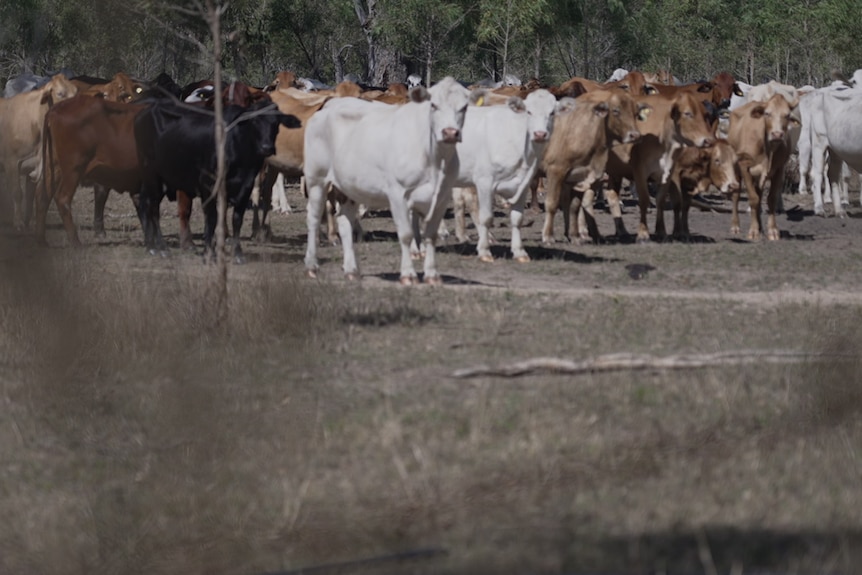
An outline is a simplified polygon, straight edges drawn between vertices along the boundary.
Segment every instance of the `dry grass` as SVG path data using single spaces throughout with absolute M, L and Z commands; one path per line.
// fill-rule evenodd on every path
M 223 331 L 212 330 L 205 269 L 195 257 L 151 261 L 137 245 L 37 252 L 15 239 L 0 246 L 0 517 L 0 573 L 55 574 L 264 573 L 380 556 L 416 549 L 444 549 L 446 555 L 359 564 L 320 572 L 696 572 L 708 556 L 719 573 L 764 571 L 858 573 L 862 560 L 862 390 L 857 361 L 679 371 L 455 380 L 449 376 L 458 368 L 546 355 L 580 359 L 617 351 L 660 354 L 754 348 L 854 353 L 859 339 L 860 307 L 839 303 L 777 305 L 734 300 L 524 290 L 475 286 L 403 290 L 385 286 L 303 281 L 289 242 L 283 247 L 285 265 L 269 262 L 231 269 L 229 323 Z M 678 277 L 673 270 L 707 258 L 707 271 L 692 278 L 694 289 L 735 289 L 715 282 L 736 257 L 677 246 L 653 246 L 630 257 L 657 268 L 638 284 L 668 286 Z M 542 261 L 531 272 L 567 274 L 591 265 L 588 282 L 625 277 L 626 245 L 602 252 L 600 262 Z M 389 271 L 396 251 L 391 243 L 362 245 L 366 269 Z M 456 254 L 444 254 L 455 274 L 476 264 Z M 842 266 L 846 253 L 818 263 L 818 271 Z M 505 276 L 510 261 L 486 273 Z M 745 286 L 762 281 L 750 273 Z

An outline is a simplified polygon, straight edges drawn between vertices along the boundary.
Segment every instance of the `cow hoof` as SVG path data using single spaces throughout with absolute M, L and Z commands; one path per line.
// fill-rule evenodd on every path
M 740 233 L 740 228 L 738 227 L 732 227 L 730 230 L 730 234 L 736 236 L 738 236 Z
M 531 258 L 527 255 L 523 255 L 521 256 L 517 256 L 513 259 L 518 263 L 525 264 L 530 262 Z
M 491 255 L 482 255 L 478 257 L 480 261 L 486 263 L 492 263 L 495 261 L 493 256 Z
M 418 284 L 418 278 L 415 276 L 402 276 L 399 281 L 402 286 L 410 286 Z
M 306 272 L 307 277 L 311 279 L 317 279 L 318 277 L 318 271 L 314 269 L 307 269 Z
M 780 234 L 779 230 L 769 230 L 767 234 L 767 239 L 771 241 L 775 241 L 780 240 Z
M 637 239 L 637 244 L 643 245 L 647 245 L 651 243 L 651 241 L 649 237 L 645 237 L 639 236 Z
M 345 279 L 350 282 L 354 282 L 359 281 L 360 277 L 358 273 L 352 272 L 350 273 L 346 273 L 345 275 Z
M 428 276 L 426 275 L 424 279 L 424 283 L 428 285 L 442 285 L 443 283 L 442 277 L 438 275 Z

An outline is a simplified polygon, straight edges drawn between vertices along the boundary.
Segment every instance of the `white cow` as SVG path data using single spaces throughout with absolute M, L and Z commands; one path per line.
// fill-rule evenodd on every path
M 505 106 L 472 107 L 464 121 L 462 142 L 456 145 L 460 166 L 455 186 L 475 186 L 478 197 L 479 217 L 475 223 L 479 234 L 477 249 L 480 260 L 490 262 L 494 260 L 490 250 L 489 229 L 492 223 L 495 193 L 507 199 L 511 206 L 511 249 L 515 260 L 523 262 L 529 261 L 529 257 L 523 247 L 520 231 L 527 191 L 540 165 L 552 133 L 555 115 L 567 113 L 575 108 L 575 99 L 565 98 L 558 102 L 548 90 L 538 90 L 529 94 L 525 100 L 515 96 L 511 97 Z
M 844 163 L 853 170 L 862 171 L 862 90 L 856 88 L 845 90 L 819 90 L 815 92 L 814 113 L 812 124 L 811 179 L 815 202 L 820 192 L 823 171 L 817 164 L 828 157 L 827 174 L 833 197 L 833 207 L 838 216 L 846 215 L 841 207 L 840 188 L 839 182 L 844 171 Z
M 308 274 L 315 278 L 318 268 L 317 239 L 327 191 L 330 185 L 346 197 L 346 201 L 339 201 L 337 219 L 344 255 L 343 269 L 349 280 L 359 278 L 353 239 L 357 203 L 373 206 L 390 207 L 401 246 L 401 283 L 407 285 L 418 282 L 410 254 L 410 245 L 413 238 L 410 211 L 415 210 L 425 215 L 427 228 L 424 282 L 435 284 L 442 281 L 437 271 L 434 246 L 440 221 L 451 199 L 451 188 L 459 167 L 455 144 L 461 140 L 461 133 L 471 93 L 449 76 L 429 89 L 417 88 L 411 92 L 411 103 L 396 106 L 350 98 L 338 98 L 330 101 L 307 122 L 304 143 L 304 168 L 308 198 L 308 241 L 305 262 Z M 477 98 L 484 92 L 473 92 Z

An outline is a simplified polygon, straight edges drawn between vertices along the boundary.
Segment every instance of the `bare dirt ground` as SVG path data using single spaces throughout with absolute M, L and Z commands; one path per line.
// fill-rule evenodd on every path
M 340 247 L 324 246 L 320 280 L 304 278 L 305 202 L 291 189 L 294 214 L 273 217 L 273 239 L 264 246 L 245 241 L 248 264 L 230 267 L 230 316 L 226 327 L 212 327 L 212 272 L 196 254 L 177 251 L 168 260 L 147 256 L 128 196 L 111 196 L 104 239 L 92 238 L 92 192 L 84 188 L 74 200 L 84 248 L 68 249 L 55 211 L 49 215 L 49 249 L 37 248 L 28 236 L 5 231 L 0 249 L 0 540 L 0 573 L 273 573 L 316 567 L 322 572 L 403 573 L 660 573 L 730 572 L 859 573 L 862 560 L 862 386 L 859 357 L 862 265 L 862 210 L 854 193 L 848 219 L 813 217 L 810 197 L 786 196 L 780 242 L 748 242 L 729 235 L 729 213 L 692 212 L 693 241 L 641 244 L 609 238 L 600 245 L 540 245 L 542 214 L 532 214 L 524 238 L 533 261 L 525 266 L 508 259 L 508 227 L 495 226 L 497 262 L 483 265 L 474 257 L 475 243 L 441 245 L 438 264 L 445 286 L 402 288 L 396 283 L 399 252 L 390 218 L 379 212 L 364 219 L 365 240 L 357 246 L 364 280 L 352 284 L 342 279 Z M 619 353 L 658 358 L 687 354 L 702 358 L 728 352 L 760 352 L 762 361 L 673 369 L 659 366 L 568 374 L 539 370 L 516 376 L 454 377 L 457 370 L 548 357 L 578 361 Z M 175 204 L 163 205 L 165 231 L 176 248 Z M 599 227 L 606 236 L 614 229 L 609 215 L 599 212 Z M 636 207 L 629 202 L 624 221 L 635 231 Z M 200 245 L 201 220 L 192 221 Z M 719 210 L 730 204 L 709 196 Z

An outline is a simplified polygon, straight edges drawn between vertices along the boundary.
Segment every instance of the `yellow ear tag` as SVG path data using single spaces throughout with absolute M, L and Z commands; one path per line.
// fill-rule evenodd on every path
M 475 105 L 480 107 L 483 106 L 484 100 L 484 96 L 480 96 L 477 100 L 475 104 Z

